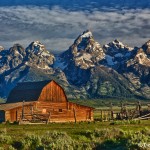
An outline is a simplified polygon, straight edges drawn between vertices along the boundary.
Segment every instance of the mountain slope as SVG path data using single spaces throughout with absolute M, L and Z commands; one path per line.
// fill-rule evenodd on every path
M 4 50 L 4 49 L 1 45 L 0 50 L 0 96 L 7 97 L 10 91 L 18 82 L 39 81 L 52 79 L 59 83 L 65 90 L 67 94 L 68 98 L 102 98 L 106 97 L 113 98 L 150 98 L 150 41 L 147 41 L 144 45 L 139 48 L 132 48 L 124 44 L 118 40 L 115 40 L 103 46 L 102 46 L 95 40 L 91 31 L 87 30 L 77 37 L 73 44 L 69 48 L 69 49 L 59 55 L 55 56 L 46 50 L 45 46 L 39 41 L 35 41 L 30 44 L 27 48 L 23 48 L 20 44 L 16 44 L 8 50 Z

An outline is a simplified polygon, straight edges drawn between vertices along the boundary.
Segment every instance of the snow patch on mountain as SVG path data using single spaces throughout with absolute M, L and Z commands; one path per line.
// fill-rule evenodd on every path
M 81 38 L 89 38 L 93 36 L 91 31 L 88 30 L 84 32 L 83 33 L 81 36 Z

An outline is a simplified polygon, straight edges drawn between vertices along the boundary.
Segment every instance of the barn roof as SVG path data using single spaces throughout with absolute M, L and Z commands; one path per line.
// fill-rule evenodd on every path
M 45 86 L 53 80 L 49 80 L 47 81 L 32 82 L 28 82 L 18 83 L 17 85 L 10 93 L 7 100 L 7 103 L 13 103 L 25 101 L 26 102 L 30 101 L 34 101 L 38 100 L 39 96 L 40 96 L 41 92 L 44 87 Z
M 4 111 L 8 110 L 19 107 L 22 107 L 23 106 L 23 102 L 20 102 L 16 103 L 12 103 L 6 104 L 8 103 L 2 104 L 0 104 L 0 110 L 6 110 Z M 24 102 L 24 106 L 31 105 L 34 103 L 32 102 Z

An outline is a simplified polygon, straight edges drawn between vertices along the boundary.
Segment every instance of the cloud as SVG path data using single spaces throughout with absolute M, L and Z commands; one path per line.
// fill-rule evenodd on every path
M 45 44 L 47 48 L 53 51 L 58 50 L 60 51 L 65 50 L 72 44 L 75 38 L 85 30 L 89 29 L 93 32 L 95 39 L 99 42 L 103 44 L 107 43 L 117 38 L 129 45 L 134 46 L 140 46 L 144 43 L 149 39 L 150 31 L 150 19 L 149 21 L 150 13 L 150 9 L 116 9 L 108 9 L 106 8 L 101 10 L 93 9 L 93 11 L 80 11 L 82 10 L 74 11 L 70 11 L 56 6 L 51 9 L 47 7 L 37 6 L 10 6 L 8 7 L 0 7 L 0 44 L 7 48 L 11 46 L 15 43 L 19 43 L 26 47 L 28 45 L 35 40 L 39 40 Z

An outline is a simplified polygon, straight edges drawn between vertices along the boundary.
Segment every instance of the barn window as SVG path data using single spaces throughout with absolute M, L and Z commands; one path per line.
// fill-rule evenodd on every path
M 62 112 L 62 109 L 59 109 L 59 112 Z
M 43 109 L 42 112 L 44 115 L 46 113 L 46 109 Z

